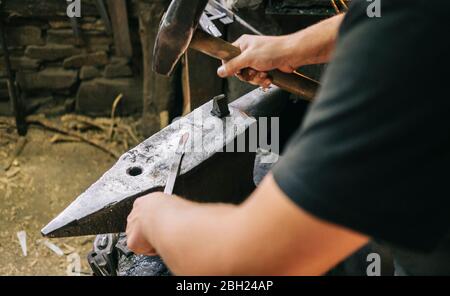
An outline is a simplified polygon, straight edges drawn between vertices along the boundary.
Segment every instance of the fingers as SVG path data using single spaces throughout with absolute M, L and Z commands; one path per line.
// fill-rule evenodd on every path
M 127 236 L 127 244 L 128 248 L 136 254 L 149 255 L 155 255 L 156 251 L 146 237 L 146 231 L 145 229 L 147 224 L 145 217 L 148 210 L 147 203 L 153 199 L 147 196 L 135 200 L 132 211 L 127 218 L 126 234 Z
M 223 65 L 219 68 L 217 72 L 218 76 L 223 78 L 227 77 L 232 76 L 239 73 L 241 69 L 243 69 L 251 66 L 252 61 L 253 57 L 248 53 L 252 51 L 250 48 L 254 41 L 255 36 L 245 34 L 232 43 L 233 46 L 238 47 L 241 51 L 240 55 L 228 61 L 225 61 Z
M 242 46 L 244 45 L 241 43 L 241 38 L 243 37 L 240 37 L 240 38 L 236 40 L 236 41 L 232 43 L 232 45 L 241 49 L 241 51 L 243 50 Z
M 264 88 L 269 88 L 272 83 L 272 80 L 268 74 L 268 73 L 264 72 L 260 72 L 253 69 L 244 69 L 246 70 L 241 71 L 241 73 L 236 75 L 240 80 L 251 83 L 251 84 L 258 85 Z
M 245 34 L 244 34 L 236 40 L 236 41 L 232 43 L 232 45 L 241 49 L 241 51 L 243 51 L 247 49 L 249 42 L 249 35 Z
M 142 255 L 151 256 L 157 255 L 157 253 L 155 249 L 149 244 L 144 240 L 141 239 L 132 233 L 130 234 L 127 233 L 127 246 L 133 253 Z
M 223 78 L 227 77 L 232 76 L 240 72 L 240 70 L 248 67 L 249 65 L 249 58 L 248 56 L 245 52 L 230 61 L 224 63 L 217 71 L 218 76 Z
M 126 231 L 127 239 L 127 247 L 136 254 L 149 255 L 156 255 L 156 251 L 153 247 L 146 239 L 142 231 L 141 226 L 129 221 L 127 225 Z

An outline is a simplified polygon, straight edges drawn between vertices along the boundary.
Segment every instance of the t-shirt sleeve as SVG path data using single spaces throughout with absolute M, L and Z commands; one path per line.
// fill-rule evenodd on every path
M 426 251 L 435 247 L 444 234 L 449 231 L 450 201 L 449 179 L 450 175 L 450 98 L 447 94 L 446 70 L 450 67 L 448 55 L 450 49 L 447 42 L 439 42 L 445 35 L 444 11 L 449 8 L 433 9 L 423 4 L 427 1 L 407 1 L 391 0 L 382 2 L 382 18 L 369 18 L 366 13 L 367 5 L 372 2 L 360 1 L 352 6 L 342 26 L 334 58 L 328 67 L 322 82 L 322 86 L 299 131 L 294 135 L 279 162 L 273 169 L 274 178 L 281 189 L 303 209 L 318 217 L 364 233 L 374 238 L 407 248 Z

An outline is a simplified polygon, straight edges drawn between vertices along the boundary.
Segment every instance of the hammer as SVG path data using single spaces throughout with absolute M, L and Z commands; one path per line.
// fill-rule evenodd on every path
M 228 61 L 236 57 L 241 53 L 240 49 L 221 39 L 210 35 L 202 30 L 197 28 L 201 16 L 209 0 L 172 0 L 161 22 L 154 49 L 153 56 L 153 70 L 158 73 L 164 75 L 170 75 L 181 57 L 189 47 L 217 59 Z M 278 70 L 268 72 L 273 84 L 306 100 L 312 100 L 318 87 L 318 82 L 296 72 L 292 73 L 285 73 Z

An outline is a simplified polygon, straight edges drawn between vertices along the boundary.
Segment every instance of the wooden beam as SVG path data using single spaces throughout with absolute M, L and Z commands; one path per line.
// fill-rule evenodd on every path
M 182 79 L 183 103 L 183 109 L 182 114 L 185 115 L 191 112 L 191 92 L 190 83 L 189 64 L 188 53 L 186 52 L 183 57 L 182 60 Z
M 174 73 L 171 77 L 167 77 L 157 74 L 152 70 L 153 60 L 153 50 L 161 18 L 169 1 L 138 0 L 139 12 L 139 27 L 143 58 L 143 111 L 141 123 L 141 133 L 147 137 L 151 135 L 168 124 L 170 117 L 172 107 L 176 104 L 177 92 L 177 73 Z
M 130 35 L 128 19 L 127 4 L 125 0 L 108 0 L 108 8 L 111 20 L 112 27 L 113 31 L 115 48 L 115 52 L 117 56 L 127 57 L 131 58 L 133 54 L 132 51 L 132 47 Z

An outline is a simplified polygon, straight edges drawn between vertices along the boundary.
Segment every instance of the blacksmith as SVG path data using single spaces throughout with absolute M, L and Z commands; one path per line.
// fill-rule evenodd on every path
M 242 49 L 242 54 L 221 67 L 217 72 L 221 78 L 238 74 L 241 69 L 249 67 L 255 69 L 252 82 L 268 88 L 271 82 L 265 71 L 276 68 L 289 73 L 304 65 L 329 62 L 320 90 L 305 119 L 278 163 L 254 193 L 241 205 L 198 204 L 179 197 L 168 198 L 159 193 L 138 199 L 128 219 L 128 246 L 139 254 L 159 254 L 174 274 L 322 275 L 374 238 L 390 247 L 395 256 L 397 274 L 422 275 L 450 274 L 450 181 L 450 99 L 447 91 L 450 45 L 447 40 L 449 0 L 381 0 L 380 15 L 368 13 L 368 0 L 353 0 L 347 14 L 334 17 L 292 35 L 280 36 L 243 36 L 234 43 Z

